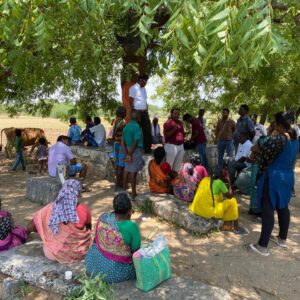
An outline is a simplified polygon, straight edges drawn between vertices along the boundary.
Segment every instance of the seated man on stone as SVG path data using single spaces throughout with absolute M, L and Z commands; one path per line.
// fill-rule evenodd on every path
M 56 168 L 58 164 L 63 164 L 67 166 L 67 172 L 70 177 L 74 176 L 77 174 L 84 179 L 87 173 L 87 166 L 84 164 L 77 163 L 76 159 L 69 146 L 69 138 L 66 136 L 60 135 L 57 140 L 57 143 L 52 146 L 49 150 L 48 165 L 48 172 L 51 177 L 56 177 Z
M 232 185 L 234 181 L 239 172 L 240 172 L 244 169 L 250 165 L 249 160 L 249 156 L 251 152 L 251 149 L 253 145 L 251 141 L 250 142 L 249 137 L 247 133 L 242 132 L 239 136 L 239 143 L 237 151 L 235 156 L 234 159 L 229 159 L 227 162 L 229 177 Z
M 105 146 L 106 138 L 106 131 L 103 125 L 102 123 L 101 125 L 101 120 L 99 117 L 95 117 L 94 120 L 94 126 L 86 130 L 89 133 L 85 135 L 85 139 L 87 140 L 88 144 L 88 146 L 99 147 L 103 147 Z

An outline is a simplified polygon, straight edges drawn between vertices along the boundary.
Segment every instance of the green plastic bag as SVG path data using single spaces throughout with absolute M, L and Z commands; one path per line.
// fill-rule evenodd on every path
M 162 282 L 168 279 L 172 276 L 171 269 L 171 263 L 168 246 L 164 248 L 164 249 L 153 257 L 149 258 L 139 257 L 141 258 L 133 257 L 133 260 L 136 272 L 136 282 L 135 286 L 139 289 L 146 292 L 154 288 Z

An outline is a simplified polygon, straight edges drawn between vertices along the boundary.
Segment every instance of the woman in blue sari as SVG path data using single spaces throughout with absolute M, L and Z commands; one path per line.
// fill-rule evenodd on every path
M 92 276 L 98 275 L 99 274 L 104 276 L 103 281 L 107 283 L 113 283 L 135 279 L 136 276 L 132 258 L 132 254 L 140 248 L 141 241 L 140 234 L 137 224 L 131 221 L 132 207 L 131 201 L 129 197 L 126 193 L 121 193 L 115 196 L 113 203 L 114 212 L 105 213 L 100 216 L 95 231 L 95 236 L 93 245 L 88 251 L 85 260 L 85 266 L 88 273 Z
M 291 197 L 294 184 L 294 173 L 293 168 L 299 149 L 299 143 L 295 132 L 291 127 L 286 113 L 280 112 L 275 115 L 275 129 L 271 137 L 263 143 L 258 143 L 257 147 L 251 150 L 257 152 L 258 171 L 257 192 L 257 204 L 262 210 L 262 226 L 260 238 L 257 244 L 247 244 L 245 249 L 253 251 L 261 255 L 266 256 L 270 254 L 267 248 L 270 239 L 279 246 L 283 248 L 287 248 L 286 242 L 290 221 L 290 212 L 288 207 Z M 274 225 L 274 210 L 277 211 L 279 223 L 279 232 L 278 236 L 271 236 Z

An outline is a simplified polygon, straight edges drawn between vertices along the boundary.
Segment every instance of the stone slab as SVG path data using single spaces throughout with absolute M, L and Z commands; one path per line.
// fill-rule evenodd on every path
M 100 148 L 81 146 L 71 146 L 71 149 L 78 159 L 87 164 L 89 169 L 88 173 L 91 172 L 98 176 L 99 179 L 114 180 L 115 176 L 115 172 L 109 157 L 110 152 L 111 154 L 112 148 L 110 147 Z M 145 165 L 143 169 L 138 175 L 138 182 L 148 182 L 148 165 L 153 156 L 149 155 L 144 155 Z
M 61 187 L 61 185 L 59 181 L 55 178 L 54 178 L 42 176 L 40 177 L 32 177 L 27 179 L 26 184 L 26 198 L 32 201 L 37 202 L 38 202 L 44 205 L 49 203 L 53 201 L 57 195 Z
M 0 272 L 16 279 L 21 279 L 30 284 L 57 294 L 64 295 L 68 295 L 72 289 L 79 286 L 72 281 L 68 281 L 64 279 L 64 272 L 71 270 L 75 275 L 83 271 L 83 264 L 79 263 L 71 265 L 61 265 L 55 262 L 48 260 L 44 255 L 42 249 L 42 245 L 40 241 L 33 241 L 0 254 Z M 199 299 L 226 300 L 237 299 L 227 291 L 223 289 L 206 284 L 201 282 L 175 276 L 166 281 L 153 290 L 147 293 L 142 292 L 134 287 L 134 281 L 125 282 L 114 285 L 116 299 L 128 299 L 132 300 L 145 299 L 176 299 L 180 300 L 185 299 Z
M 10 278 L 5 278 L 3 281 L 3 299 L 15 299 L 13 300 L 19 299 L 17 296 L 21 289 L 20 286 L 20 281 L 17 279 L 9 277 Z
M 137 289 L 133 287 L 133 282 L 125 282 L 121 283 L 116 286 L 116 299 L 123 300 L 138 300 L 142 299 L 171 300 L 234 300 L 241 299 L 236 296 L 221 288 L 209 285 L 202 282 L 180 277 L 174 276 L 174 277 L 164 282 L 153 290 L 146 293 L 142 292 Z
M 147 202 L 150 203 L 154 214 L 160 217 L 169 222 L 177 225 L 189 231 L 196 233 L 202 234 L 206 234 L 212 230 L 218 229 L 221 225 L 222 221 L 215 219 L 206 219 L 196 215 L 192 214 L 189 210 L 188 203 L 177 199 L 173 195 L 163 194 L 157 194 L 146 193 L 142 194 L 139 194 L 136 200 L 136 206 L 148 206 Z
M 75 283 L 64 280 L 64 272 L 70 270 L 75 274 L 81 272 L 83 269 L 83 264 L 63 265 L 50 261 L 44 256 L 42 248 L 42 241 L 33 241 L 0 254 L 0 272 L 17 279 L 21 279 L 28 283 L 57 294 L 66 295 L 77 286 Z
M 77 158 L 84 162 L 88 165 L 90 172 L 94 173 L 101 179 L 114 180 L 114 176 L 115 176 L 113 167 L 108 154 L 112 151 L 111 147 L 100 148 L 81 146 L 71 146 L 71 151 L 75 154 Z M 207 145 L 206 150 L 209 166 L 210 171 L 214 170 L 217 165 L 217 158 L 218 154 L 216 145 Z M 153 157 L 152 155 L 144 155 L 145 165 L 143 169 L 138 175 L 138 181 L 143 182 L 148 182 L 149 177 L 148 172 L 148 165 Z M 194 150 L 186 150 L 183 161 L 185 162 L 188 161 L 191 154 Z

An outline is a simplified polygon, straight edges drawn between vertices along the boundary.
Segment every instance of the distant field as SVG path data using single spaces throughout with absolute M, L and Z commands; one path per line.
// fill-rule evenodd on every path
M 49 117 L 49 118 L 36 117 L 32 116 L 24 115 L 12 118 L 11 118 L 4 114 L 0 114 L 0 131 L 4 128 L 11 127 L 22 128 L 27 127 L 40 128 L 44 130 L 47 138 L 52 144 L 56 141 L 57 137 L 62 134 L 67 134 L 69 127 L 69 122 L 64 122 L 58 119 Z M 103 126 L 106 128 L 107 134 L 111 125 L 106 119 L 101 118 Z M 162 129 L 162 124 L 165 122 L 166 118 L 162 118 L 159 122 Z M 2 144 L 6 143 L 5 134 L 2 137 Z M 80 126 L 84 127 L 84 123 L 79 123 Z
M 69 128 L 69 124 L 54 118 L 45 118 L 29 116 L 20 116 L 13 118 L 8 117 L 7 115 L 1 114 L 0 117 L 0 130 L 4 129 L 2 128 L 13 127 L 21 128 L 28 127 L 39 128 L 44 129 L 47 139 L 52 143 L 54 143 L 59 135 L 63 134 L 67 134 L 68 128 Z M 102 120 L 102 122 L 108 132 L 110 125 L 106 120 Z M 6 143 L 5 135 L 3 135 L 2 138 L 3 139 L 2 144 Z

